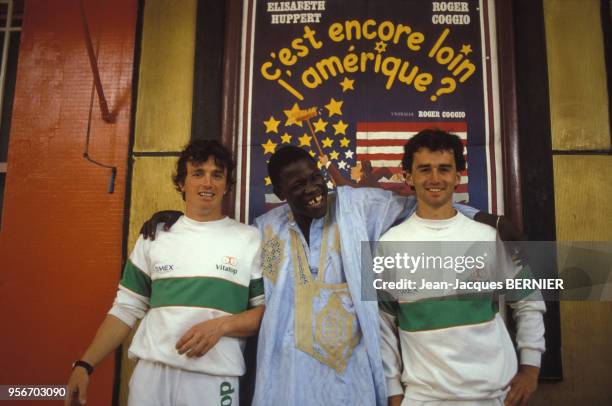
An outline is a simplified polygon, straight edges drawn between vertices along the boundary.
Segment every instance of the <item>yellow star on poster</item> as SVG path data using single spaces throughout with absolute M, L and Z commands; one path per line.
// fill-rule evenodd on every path
M 330 159 L 337 160 L 338 160 L 339 155 L 337 151 L 333 150 L 329 155 Z
M 466 55 L 466 56 L 473 51 L 470 44 L 467 45 L 463 44 L 460 52 Z
M 333 123 L 334 130 L 335 128 L 335 133 L 334 135 L 342 134 L 346 135 L 346 132 L 345 132 L 348 126 L 348 124 L 346 124 L 341 120 L 339 120 L 338 123 L 334 124 Z
M 387 45 L 385 42 L 381 41 L 380 41 L 376 43 L 375 47 L 375 51 L 379 53 L 379 54 L 384 52 L 386 51 Z
M 312 137 L 307 135 L 306 132 L 302 137 L 298 137 L 299 143 L 300 141 L 299 145 L 300 147 L 305 146 L 306 146 L 310 147 L 310 145 Z
M 323 121 L 320 117 L 318 121 L 314 123 L 315 128 L 315 132 L 325 132 L 328 122 Z
M 309 155 L 314 158 L 315 158 L 316 154 L 311 150 L 307 152 L 309 153 Z
M 344 101 L 337 101 L 333 98 L 331 98 L 330 102 L 326 105 L 325 106 L 329 113 L 329 117 L 331 117 L 335 114 L 342 115 L 341 109 L 343 102 Z
M 268 140 L 265 144 L 261 144 L 264 149 L 263 155 L 264 154 L 265 155 L 267 153 L 274 154 L 277 144 L 272 142 L 269 138 Z
M 294 103 L 293 107 L 289 110 L 283 110 L 285 115 L 287 116 L 287 121 L 285 122 L 285 126 L 296 125 L 302 127 L 302 121 L 300 121 L 296 120 L 296 118 L 300 113 L 301 112 L 300 108 L 297 103 Z
M 350 90 L 354 90 L 354 80 L 351 80 L 346 77 L 340 83 L 343 92 L 344 92 L 350 89 Z
M 289 143 L 291 142 L 292 136 L 286 133 L 284 133 L 281 137 L 281 142 L 284 144 Z
M 318 169 L 322 169 L 323 165 L 320 160 L 318 162 L 317 160 L 317 165 Z
M 271 185 L 271 179 L 269 176 L 264 178 L 265 184 L 266 186 Z
M 331 148 L 333 144 L 333 140 L 328 137 L 326 137 L 326 138 L 322 140 L 323 147 L 330 148 Z
M 273 132 L 278 133 L 278 126 L 280 123 L 280 121 L 275 119 L 273 116 L 270 116 L 269 120 L 263 122 L 266 128 L 266 133 Z
M 345 137 L 343 137 L 340 141 L 340 146 L 343 147 L 349 147 L 349 144 L 350 140 Z

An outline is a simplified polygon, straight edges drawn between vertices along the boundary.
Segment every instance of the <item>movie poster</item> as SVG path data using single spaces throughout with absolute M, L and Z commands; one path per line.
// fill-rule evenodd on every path
M 479 209 L 499 213 L 503 211 L 495 40 L 493 2 L 482 0 L 451 2 L 420 0 L 360 0 L 286 1 L 244 0 L 241 95 L 241 113 L 239 131 L 236 218 L 250 223 L 257 216 L 281 203 L 274 194 L 265 166 L 271 155 L 284 145 L 295 145 L 306 149 L 318 163 L 325 175 L 331 192 L 339 185 L 372 186 L 393 190 L 401 194 L 412 193 L 405 184 L 401 168 L 403 147 L 417 131 L 427 128 L 437 128 L 457 134 L 464 141 L 467 164 L 454 200 L 467 203 Z

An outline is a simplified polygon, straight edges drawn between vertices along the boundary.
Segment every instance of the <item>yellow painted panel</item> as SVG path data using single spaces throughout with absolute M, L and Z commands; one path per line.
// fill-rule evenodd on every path
M 612 334 L 612 302 L 560 302 L 561 324 L 562 358 L 564 377 L 563 382 L 551 384 L 541 384 L 529 404 L 537 406 L 560 405 L 587 405 L 612 404 L 612 393 L 609 389 L 612 348 L 609 344 L 609 338 Z M 609 223 L 612 216 L 612 179 L 609 175 L 609 169 L 612 164 L 612 156 L 554 156 L 554 174 L 557 235 L 557 240 L 612 240 L 612 228 Z
M 610 130 L 603 39 L 600 15 L 600 0 L 544 0 L 544 6 L 549 82 L 549 90 L 553 149 L 560 150 L 587 149 L 610 149 Z
M 612 167 L 612 156 L 567 156 L 553 156 L 557 239 L 561 241 L 566 240 L 612 240 L 612 177 L 609 172 Z
M 180 151 L 189 140 L 191 128 L 196 16 L 197 0 L 149 0 L 145 1 L 137 106 L 134 151 Z
M 612 302 L 560 302 L 561 322 L 562 359 L 564 378 L 563 382 L 547 384 L 541 384 L 528 405 L 533 406 L 570 405 L 612 405 L 612 391 L 610 391 L 610 366 L 612 362 L 612 349 L 609 344 L 609 340 L 612 335 Z
M 128 251 L 131 252 L 139 233 L 142 223 L 158 210 L 174 209 L 184 211 L 184 204 L 180 193 L 175 190 L 171 179 L 176 167 L 177 157 L 137 157 L 133 163 L 130 218 L 128 243 Z M 131 341 L 132 335 L 123 344 L 120 386 L 120 405 L 127 405 L 128 385 L 135 363 L 127 359 L 127 350 Z
M 177 157 L 136 157 L 133 168 L 131 203 L 129 231 L 129 249 L 132 248 L 138 236 L 138 233 L 143 222 L 149 218 L 154 213 L 158 211 L 171 209 L 184 211 L 184 203 L 180 194 L 174 187 L 171 177 L 175 172 Z

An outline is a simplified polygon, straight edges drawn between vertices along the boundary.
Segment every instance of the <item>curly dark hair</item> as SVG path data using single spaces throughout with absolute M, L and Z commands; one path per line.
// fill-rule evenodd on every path
M 278 187 L 280 179 L 279 178 L 282 169 L 294 162 L 304 159 L 304 160 L 308 160 L 316 163 L 312 156 L 304 149 L 292 145 L 286 146 L 279 149 L 273 154 L 268 163 L 267 168 L 273 187 Z
M 405 172 L 411 172 L 414 155 L 419 149 L 424 148 L 434 151 L 452 151 L 454 156 L 457 171 L 460 172 L 464 170 L 466 166 L 466 162 L 463 153 L 464 146 L 460 138 L 456 135 L 437 129 L 426 129 L 419 132 L 404 145 L 404 155 L 402 159 L 402 166 Z
M 198 164 L 204 163 L 212 156 L 215 160 L 215 164 L 221 169 L 226 170 L 227 174 L 227 190 L 230 191 L 232 186 L 235 182 L 234 173 L 235 164 L 233 160 L 231 152 L 222 144 L 215 140 L 196 140 L 190 142 L 182 151 L 177 162 L 176 171 L 172 178 L 174 184 L 177 191 L 182 192 L 181 186 L 185 181 L 187 173 L 187 162 Z

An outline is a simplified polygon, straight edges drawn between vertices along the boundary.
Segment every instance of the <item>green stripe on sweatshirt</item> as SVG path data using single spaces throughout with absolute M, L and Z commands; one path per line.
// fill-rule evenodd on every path
M 141 270 L 128 258 L 124 268 L 122 278 L 119 283 L 126 288 L 138 294 L 149 298 L 151 294 L 151 278 L 146 273 Z
M 415 332 L 482 323 L 492 320 L 496 313 L 490 295 L 465 295 L 460 297 L 455 296 L 446 298 L 436 298 L 406 303 L 400 303 L 400 309 L 398 317 L 399 327 L 405 331 Z
M 239 313 L 247 309 L 248 305 L 248 287 L 219 278 L 203 277 L 187 277 L 183 278 L 164 278 L 154 280 L 152 285 L 151 308 L 174 306 L 203 307 L 217 309 L 228 313 L 235 314 Z

